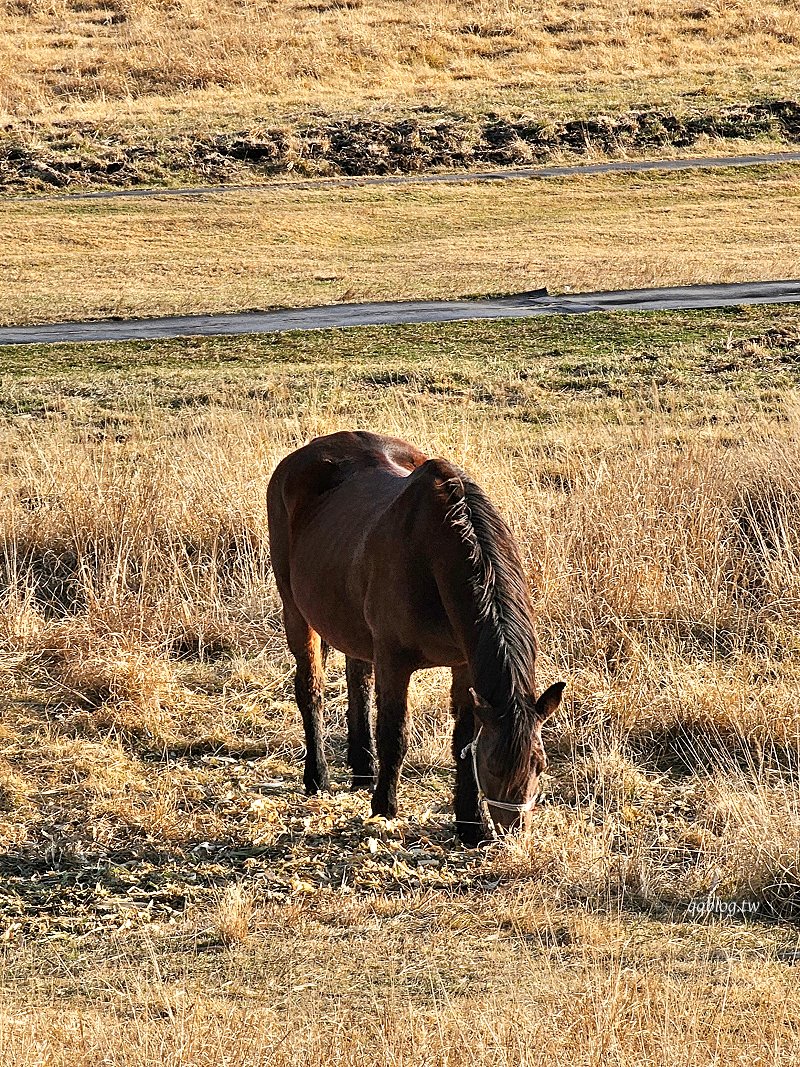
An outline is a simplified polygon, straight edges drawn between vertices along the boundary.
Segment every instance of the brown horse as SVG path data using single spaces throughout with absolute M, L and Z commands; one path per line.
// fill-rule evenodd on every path
M 295 691 L 307 738 L 304 783 L 309 794 L 330 787 L 322 737 L 323 669 L 328 645 L 345 653 L 348 696 L 348 756 L 353 788 L 373 788 L 372 813 L 395 817 L 398 781 L 409 738 L 407 692 L 412 672 L 435 665 L 452 667 L 453 750 L 456 760 L 455 812 L 458 835 L 469 845 L 482 839 L 481 800 L 488 806 L 492 827 L 507 829 L 523 824 L 536 796 L 537 781 L 546 764 L 541 735 L 542 724 L 558 707 L 565 683 L 553 684 L 537 701 L 534 688 L 536 647 L 531 605 L 518 551 L 511 533 L 481 489 L 465 473 L 443 459 L 430 459 L 402 440 L 356 430 L 318 438 L 286 457 L 275 469 L 267 493 L 272 564 L 283 605 L 287 641 L 296 661 Z M 377 765 L 370 720 L 373 669 L 377 694 Z

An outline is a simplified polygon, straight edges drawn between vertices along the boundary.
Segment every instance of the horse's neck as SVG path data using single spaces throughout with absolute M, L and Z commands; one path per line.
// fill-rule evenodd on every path
M 488 621 L 474 633 L 471 643 L 466 649 L 470 671 L 475 689 L 484 699 L 497 706 L 506 705 L 514 689 L 514 682 L 508 652 L 503 638 Z
M 536 652 L 536 642 L 530 605 L 518 552 L 510 533 L 485 499 L 473 488 L 473 499 L 450 505 L 448 531 L 435 567 L 439 588 L 453 631 L 467 658 L 475 688 L 486 700 L 507 703 L 511 696 L 524 694 L 532 684 Z
M 487 610 L 485 604 L 470 584 L 466 583 L 456 591 L 452 591 L 446 605 L 451 627 L 457 642 L 464 652 L 475 690 L 488 701 L 505 702 L 514 688 L 512 667 L 513 657 L 509 652 L 502 621 L 494 605 Z

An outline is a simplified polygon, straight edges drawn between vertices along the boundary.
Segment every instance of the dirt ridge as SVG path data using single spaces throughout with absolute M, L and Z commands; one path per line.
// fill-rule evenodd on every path
M 125 187 L 192 177 L 214 184 L 292 174 L 306 177 L 414 174 L 444 168 L 457 169 L 484 165 L 511 166 L 545 162 L 563 154 L 578 157 L 600 153 L 609 156 L 668 148 L 687 149 L 705 138 L 751 140 L 767 136 L 787 144 L 800 143 L 800 101 L 781 99 L 729 105 L 712 111 L 691 110 L 681 115 L 653 105 L 625 112 L 549 122 L 530 114 L 505 116 L 492 112 L 478 118 L 421 111 L 398 119 L 341 118 L 282 125 L 265 124 L 248 130 L 195 137 L 187 134 L 146 141 L 86 124 L 57 127 L 46 133 L 15 128 L 0 132 L 0 192 L 101 187 Z

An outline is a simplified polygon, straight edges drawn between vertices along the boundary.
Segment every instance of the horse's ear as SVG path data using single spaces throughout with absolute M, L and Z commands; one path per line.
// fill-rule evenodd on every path
M 561 703 L 562 695 L 566 685 L 566 682 L 556 682 L 543 692 L 536 703 L 536 715 L 540 723 L 543 723 L 555 713 Z
M 474 706 L 474 710 L 478 717 L 483 721 L 493 714 L 493 709 L 491 705 L 472 688 L 470 688 L 469 692 L 472 698 Z

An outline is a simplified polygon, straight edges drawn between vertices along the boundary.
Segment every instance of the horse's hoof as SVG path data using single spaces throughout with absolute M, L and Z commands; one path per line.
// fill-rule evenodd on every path
M 351 784 L 351 791 L 355 792 L 363 790 L 371 793 L 374 789 L 375 785 L 375 777 L 371 776 L 353 776 Z
M 456 824 L 456 832 L 459 839 L 465 848 L 476 848 L 482 844 L 486 839 L 482 826 L 471 824 Z
M 311 796 L 321 792 L 330 792 L 330 779 L 326 776 L 318 779 L 304 780 L 305 791 L 307 795 Z
M 394 819 L 397 814 L 397 805 L 387 802 L 381 802 L 376 800 L 375 795 L 373 797 L 371 808 L 373 816 L 380 816 L 389 819 Z

